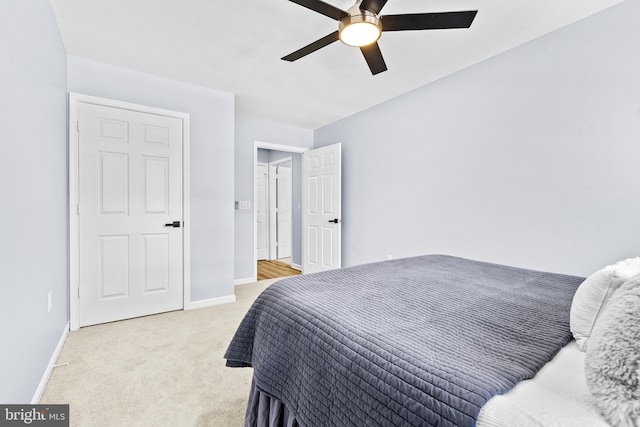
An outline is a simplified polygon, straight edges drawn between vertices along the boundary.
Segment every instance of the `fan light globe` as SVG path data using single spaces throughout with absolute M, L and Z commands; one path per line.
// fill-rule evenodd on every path
M 368 13 L 364 13 L 361 15 L 355 15 L 347 17 L 340 21 L 339 32 L 339 38 L 346 45 L 358 47 L 369 45 L 377 41 L 381 35 L 381 28 L 380 21 L 375 15 Z
M 378 27 L 373 24 L 365 22 L 354 23 L 345 27 L 340 34 L 340 38 L 342 42 L 350 46 L 354 46 L 358 47 L 368 45 L 377 41 L 380 37 L 381 33 Z

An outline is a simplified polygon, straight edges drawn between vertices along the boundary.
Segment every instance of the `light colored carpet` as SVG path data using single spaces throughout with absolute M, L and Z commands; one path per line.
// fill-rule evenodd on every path
M 267 280 L 235 287 L 237 302 L 189 311 L 179 311 L 83 328 L 70 333 L 40 403 L 70 403 L 70 426 L 242 426 L 253 370 L 249 368 L 234 369 L 225 367 L 224 353 L 238 325 L 257 295 L 275 280 Z

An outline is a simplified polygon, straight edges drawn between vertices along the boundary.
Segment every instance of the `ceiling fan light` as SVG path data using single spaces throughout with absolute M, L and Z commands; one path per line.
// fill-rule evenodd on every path
M 361 15 L 350 16 L 341 20 L 339 28 L 339 37 L 341 41 L 347 45 L 358 47 L 369 45 L 377 41 L 381 35 L 381 28 L 380 21 L 374 14 L 364 13 Z

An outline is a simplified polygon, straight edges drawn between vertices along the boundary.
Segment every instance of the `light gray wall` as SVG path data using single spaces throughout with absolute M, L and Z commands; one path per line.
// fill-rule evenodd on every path
M 67 323 L 67 264 L 67 196 L 66 55 L 51 8 L 49 0 L 10 0 L 0 2 L 0 51 L 3 57 L 0 69 L 0 129 L 3 139 L 0 160 L 0 221 L 2 228 L 0 240 L 0 374 L 0 403 L 29 403 L 33 397 L 41 378 Z M 47 313 L 47 295 L 52 292 L 52 311 Z
M 269 163 L 270 159 L 270 150 L 264 149 L 258 149 L 257 152 L 257 161 L 263 163 Z
M 194 301 L 224 296 L 233 295 L 233 252 L 234 239 L 233 235 L 234 125 L 234 95 L 72 56 L 68 56 L 68 83 L 69 91 L 183 112 L 190 114 L 191 182 L 191 300 Z
M 640 209 L 638 161 L 640 157 L 640 28 L 636 22 L 640 12 L 640 2 L 629 1 L 388 102 L 315 131 L 315 147 L 343 142 L 343 262 L 349 265 L 384 259 L 387 253 L 397 257 L 431 253 L 443 253 L 539 269 L 585 275 L 606 264 L 625 257 L 640 255 Z
M 273 122 L 236 115 L 235 144 L 235 200 L 250 200 L 253 208 L 254 198 L 253 170 L 254 166 L 254 141 L 306 148 L 313 148 L 313 130 L 295 127 Z M 253 210 L 235 210 L 235 279 L 242 280 L 254 277 L 254 223 Z M 295 204 L 294 210 L 298 208 Z

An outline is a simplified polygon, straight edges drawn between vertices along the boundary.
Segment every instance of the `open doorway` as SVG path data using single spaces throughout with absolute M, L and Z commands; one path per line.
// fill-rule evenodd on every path
M 302 267 L 301 186 L 302 153 L 306 148 L 255 142 L 254 189 L 254 218 L 255 276 L 257 280 L 282 277 L 300 274 Z
M 259 149 L 256 170 L 256 204 L 257 254 L 257 280 L 262 280 L 283 277 L 300 274 L 300 271 L 291 267 L 293 260 L 293 201 L 294 197 L 293 186 L 293 159 L 290 153 L 285 153 L 289 156 L 276 160 L 270 159 L 280 157 L 280 151 Z

